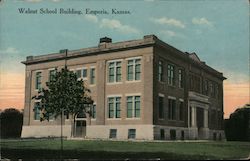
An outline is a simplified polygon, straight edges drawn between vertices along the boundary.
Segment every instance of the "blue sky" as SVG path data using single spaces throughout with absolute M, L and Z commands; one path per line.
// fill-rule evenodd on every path
M 33 55 L 38 55 L 58 52 L 61 49 L 67 49 L 71 50 L 94 46 L 98 45 L 100 37 L 108 36 L 112 38 L 114 42 L 137 39 L 141 39 L 145 35 L 150 34 L 154 34 L 160 39 L 182 51 L 192 52 L 196 52 L 200 59 L 212 67 L 223 73 L 227 79 L 224 84 L 224 108 L 226 117 L 237 108 L 249 102 L 249 12 L 249 0 L 141 0 L 126 0 L 121 1 L 107 0 L 105 1 L 99 0 L 3 0 L 0 3 L 0 108 L 15 107 L 20 109 L 24 107 L 24 88 L 25 66 L 19 62 L 26 60 L 26 56 Z M 81 10 L 83 14 L 39 14 L 40 8 L 47 9 L 51 9 L 70 8 L 76 10 Z M 113 9 L 129 11 L 131 14 L 118 15 L 114 14 L 96 14 L 98 15 L 85 14 L 85 9 L 96 10 L 107 10 L 109 13 Z M 38 14 L 20 14 L 18 8 L 38 9 Z
M 100 37 L 107 36 L 112 37 L 114 42 L 133 39 L 141 39 L 143 35 L 154 34 L 167 43 L 183 51 L 196 52 L 201 59 L 211 66 L 217 69 L 225 74 L 229 81 L 237 82 L 247 81 L 249 68 L 249 6 L 247 0 L 221 0 L 205 1 L 207 0 L 169 1 L 152 0 L 124 1 L 95 1 L 73 0 L 69 1 L 63 0 L 6 0 L 0 5 L 1 23 L 0 29 L 1 37 L 0 53 L 1 55 L 1 72 L 24 72 L 24 66 L 19 62 L 26 59 L 24 58 L 29 55 L 37 55 L 56 52 L 63 48 L 74 49 L 96 46 Z M 58 8 L 72 8 L 85 11 L 86 7 L 92 10 L 100 10 L 104 9 L 109 11 L 114 8 L 120 10 L 128 10 L 132 13 L 128 15 L 87 15 L 84 13 L 81 15 L 21 14 L 17 11 L 19 7 L 34 9 L 47 8 L 51 9 Z

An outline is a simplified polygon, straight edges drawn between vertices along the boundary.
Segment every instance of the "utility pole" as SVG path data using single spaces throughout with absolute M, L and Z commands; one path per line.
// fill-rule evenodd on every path
M 64 109 L 65 108 L 61 107 L 61 150 L 60 159 L 63 160 L 63 123 Z M 60 53 L 65 52 L 65 63 L 64 66 L 66 71 L 67 67 L 67 61 L 68 49 L 63 49 L 65 50 L 60 50 Z M 65 83 L 62 85 L 66 86 L 67 84 L 67 82 L 63 82 Z
M 61 154 L 60 157 L 62 161 L 63 159 L 63 116 L 62 118 L 63 114 L 63 108 L 61 108 Z

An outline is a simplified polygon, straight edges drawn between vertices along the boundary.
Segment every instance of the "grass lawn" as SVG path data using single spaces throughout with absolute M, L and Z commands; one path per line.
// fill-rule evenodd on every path
M 124 159 L 129 158 L 134 159 L 138 158 L 143 159 L 157 158 L 166 159 L 233 159 L 247 158 L 250 153 L 250 142 L 212 142 L 214 141 L 206 142 L 145 142 L 123 141 L 109 141 L 87 140 L 64 140 L 63 143 L 64 145 L 63 158 L 100 159 Z M 1 148 L 1 153 L 2 157 L 13 159 L 21 158 L 26 159 L 56 159 L 60 158 L 60 139 L 37 139 L 14 140 L 8 140 L 2 139 L 0 144 Z

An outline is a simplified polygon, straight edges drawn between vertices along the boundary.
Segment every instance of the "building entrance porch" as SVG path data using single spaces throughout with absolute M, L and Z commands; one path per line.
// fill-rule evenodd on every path
M 193 129 L 197 129 L 197 131 L 194 138 L 197 139 L 209 139 L 209 135 L 208 120 L 208 112 L 209 106 L 208 97 L 197 93 L 195 92 L 189 92 L 189 127 L 191 127 Z

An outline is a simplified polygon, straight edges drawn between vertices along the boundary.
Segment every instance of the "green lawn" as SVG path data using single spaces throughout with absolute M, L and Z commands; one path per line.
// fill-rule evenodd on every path
M 110 159 L 111 158 L 117 159 L 134 158 L 148 159 L 149 158 L 174 159 L 234 159 L 247 158 L 250 153 L 250 142 L 179 142 L 145 142 L 123 141 L 108 141 L 86 140 L 63 140 L 64 148 L 63 157 L 66 158 L 80 158 L 84 159 L 89 158 L 97 159 L 104 158 Z M 46 158 L 60 158 L 60 139 L 39 139 L 37 140 L 33 139 L 25 140 L 1 140 L 1 152 L 3 157 L 15 159 L 20 158 L 33 158 L 33 159 L 37 158 L 41 159 Z

